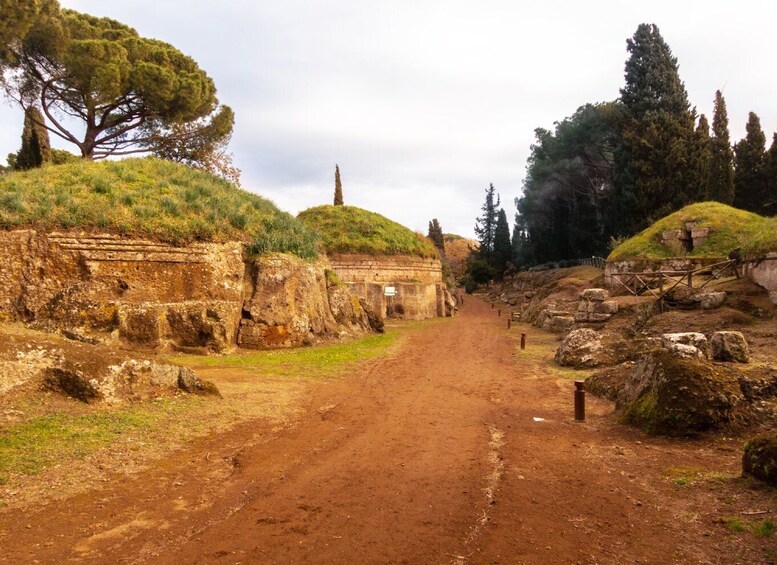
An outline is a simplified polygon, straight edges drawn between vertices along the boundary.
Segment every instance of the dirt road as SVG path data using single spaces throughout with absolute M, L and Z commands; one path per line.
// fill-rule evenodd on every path
M 34 512 L 12 511 L 0 516 L 0 563 L 425 563 L 668 563 L 771 562 L 766 543 L 732 534 L 718 519 L 721 513 L 752 509 L 750 504 L 777 503 L 777 495 L 752 490 L 736 478 L 738 450 L 719 442 L 680 442 L 650 438 L 614 422 L 609 403 L 589 397 L 587 423 L 572 422 L 572 381 L 547 374 L 547 355 L 517 350 L 518 328 L 509 333 L 489 305 L 472 298 L 459 318 L 427 325 L 411 333 L 396 354 L 343 379 L 315 385 L 305 417 L 284 430 L 272 430 L 255 421 L 207 439 L 144 472 Z M 714 470 L 731 478 L 689 489 L 666 480 L 666 467 Z M 551 339 L 529 333 L 529 339 Z

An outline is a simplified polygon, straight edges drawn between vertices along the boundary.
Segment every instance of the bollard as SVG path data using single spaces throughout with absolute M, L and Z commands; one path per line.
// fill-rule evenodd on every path
M 498 311 L 498 317 L 501 317 L 501 314 L 502 312 L 500 308 Z
M 496 307 L 495 306 L 492 302 L 491 304 L 491 308 L 492 310 Z
M 526 344 L 526 335 L 525 333 L 521 333 L 521 340 L 520 344 L 521 350 L 525 350 Z
M 507 328 L 508 330 L 511 329 L 511 324 L 512 320 L 509 318 L 508 317 L 507 324 Z
M 576 380 L 575 383 L 574 399 L 575 421 L 585 421 L 585 398 L 584 381 Z

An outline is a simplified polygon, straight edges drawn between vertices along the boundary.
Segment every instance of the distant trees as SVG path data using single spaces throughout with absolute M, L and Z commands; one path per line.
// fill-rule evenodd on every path
M 34 107 L 30 107 L 25 112 L 25 116 L 22 137 L 22 143 L 20 149 L 13 159 L 13 169 L 18 170 L 24 170 L 39 167 L 44 163 L 51 161 L 52 155 L 49 136 L 46 128 L 40 125 L 43 119 L 39 110 Z
M 625 82 L 617 101 L 582 106 L 571 116 L 555 124 L 554 130 L 536 129 L 521 196 L 515 200 L 517 211 L 512 238 L 512 252 L 515 265 L 522 266 L 607 254 L 612 244 L 641 230 L 655 220 L 689 203 L 710 199 L 766 214 L 777 214 L 777 134 L 770 150 L 765 152 L 765 137 L 754 113 L 748 121 L 747 137 L 731 148 L 726 104 L 721 91 L 716 92 L 711 127 L 706 117 L 691 108 L 685 87 L 679 75 L 678 63 L 655 25 L 641 24 L 627 43 L 628 56 L 625 65 Z
M 82 157 L 92 159 L 136 153 L 155 153 L 176 156 L 180 161 L 201 163 L 207 168 L 209 159 L 224 146 L 232 130 L 233 115 L 229 107 L 219 106 L 213 81 L 193 60 L 167 43 L 142 37 L 132 28 L 108 18 L 100 18 L 70 10 L 61 10 L 54 0 L 2 0 L 0 68 L 4 90 L 24 109 L 39 107 L 46 122 L 35 119 L 36 124 L 62 139 L 77 146 Z M 8 12 L 20 15 L 19 20 L 5 18 Z
M 489 262 L 494 252 L 494 244 L 500 196 L 495 193 L 495 189 L 492 182 L 486 190 L 485 201 L 481 209 L 482 215 L 476 219 L 475 232 L 478 238 L 480 255 Z
M 494 237 L 494 249 L 491 263 L 497 274 L 500 275 L 505 272 L 509 262 L 511 262 L 512 256 L 511 234 L 505 211 L 500 208 L 497 219 Z
M 746 137 L 734 145 L 735 164 L 734 182 L 735 188 L 734 206 L 757 213 L 762 213 L 767 196 L 766 159 L 765 135 L 761 127 L 760 120 L 755 113 L 750 111 L 746 128 Z
M 335 177 L 335 182 L 334 205 L 336 206 L 344 204 L 343 197 L 342 186 L 340 174 L 339 165 L 336 164 Z
M 623 106 L 623 119 L 621 123 L 622 146 L 616 155 L 617 182 L 614 197 L 623 199 L 629 206 L 621 205 L 617 233 L 622 234 L 632 233 L 646 227 L 652 221 L 690 202 L 703 191 L 700 164 L 694 159 L 695 121 L 684 84 L 680 78 L 677 61 L 655 25 L 641 24 L 632 38 L 627 41 L 627 50 L 630 54 L 625 66 L 625 85 L 621 90 L 621 102 Z
M 717 90 L 715 96 L 712 127 L 711 156 L 707 194 L 708 199 L 731 205 L 734 200 L 734 158 L 729 135 L 727 110 L 725 101 L 720 90 Z
M 432 241 L 440 253 L 441 256 L 445 254 L 445 241 L 444 234 L 439 221 L 435 218 L 429 222 L 427 237 Z

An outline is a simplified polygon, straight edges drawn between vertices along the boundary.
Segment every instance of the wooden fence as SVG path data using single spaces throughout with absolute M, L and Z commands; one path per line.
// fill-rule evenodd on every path
M 709 285 L 721 283 L 732 278 L 740 278 L 739 269 L 739 262 L 735 260 L 729 260 L 692 270 L 680 271 L 666 270 L 660 271 L 611 273 L 611 294 L 615 296 L 622 294 L 629 294 L 636 296 L 652 295 L 660 302 L 662 309 L 666 301 L 666 297 L 671 291 L 680 286 L 684 286 L 694 290 L 699 290 Z

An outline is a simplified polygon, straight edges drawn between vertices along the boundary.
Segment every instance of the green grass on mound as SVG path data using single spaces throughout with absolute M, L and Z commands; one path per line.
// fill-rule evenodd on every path
M 250 249 L 253 253 L 286 252 L 308 258 L 316 255 L 317 242 L 314 235 L 289 214 L 281 211 L 271 202 L 257 195 L 243 190 L 223 179 L 179 164 L 152 158 L 94 162 L 81 160 L 71 163 L 0 175 L 0 229 L 34 227 L 45 230 L 76 229 L 117 233 L 151 238 L 175 244 L 182 244 L 196 241 L 219 242 L 234 240 L 251 242 Z
M 308 209 L 299 214 L 298 219 L 309 228 L 317 232 L 321 238 L 326 252 L 331 253 L 383 255 L 411 255 L 432 258 L 439 257 L 436 248 L 430 241 L 420 234 L 415 233 L 407 228 L 378 214 L 352 206 L 338 206 L 326 205 Z
M 767 218 L 715 202 L 704 202 L 690 205 L 660 220 L 645 230 L 616 247 L 608 258 L 608 261 L 632 259 L 656 259 L 672 257 L 677 254 L 661 243 L 662 231 L 684 229 L 685 222 L 695 220 L 699 228 L 711 228 L 711 234 L 708 240 L 686 255 L 693 257 L 727 257 L 732 250 L 740 248 L 743 258 L 758 258 L 770 251 L 777 251 L 777 218 Z

